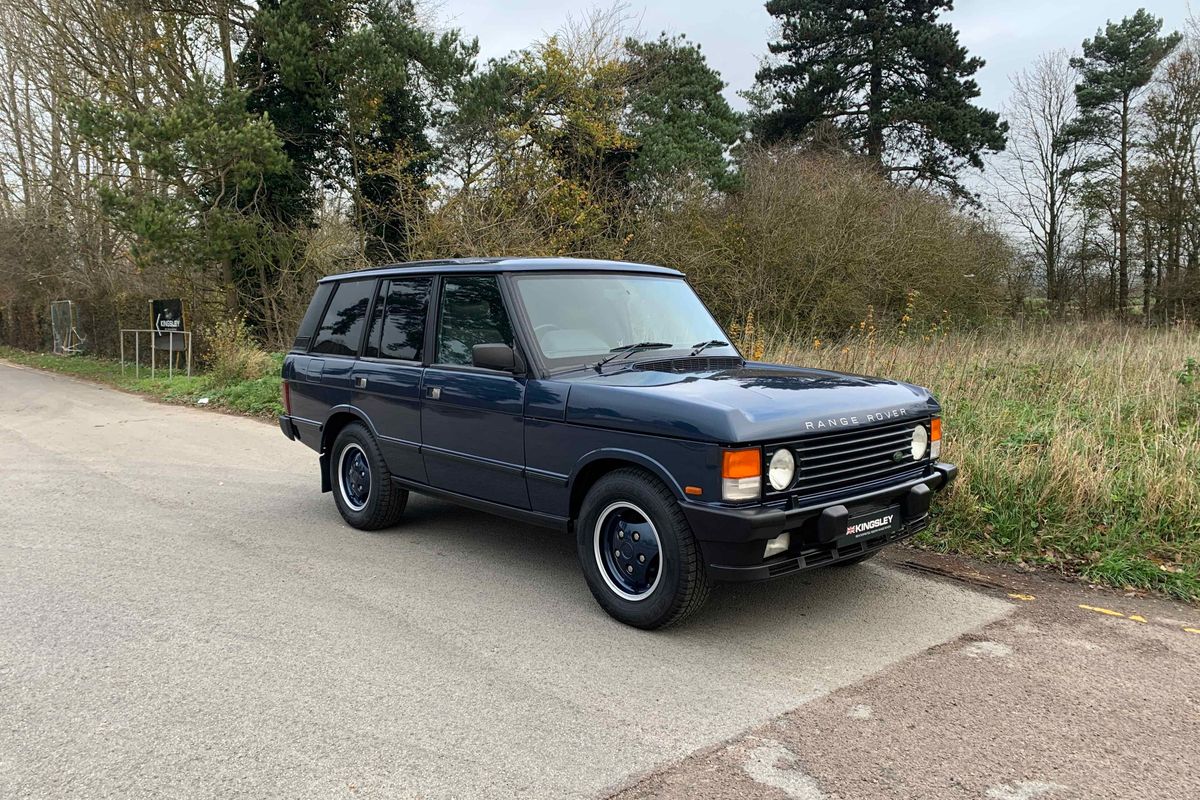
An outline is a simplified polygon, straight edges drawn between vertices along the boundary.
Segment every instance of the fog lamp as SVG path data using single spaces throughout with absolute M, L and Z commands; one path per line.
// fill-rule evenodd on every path
M 786 552 L 790 545 L 790 532 L 785 532 L 768 541 L 765 547 L 764 554 L 764 559 L 780 553 Z

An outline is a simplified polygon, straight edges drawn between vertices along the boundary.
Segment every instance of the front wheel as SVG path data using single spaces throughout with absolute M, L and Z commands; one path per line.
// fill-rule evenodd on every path
M 363 530 L 376 530 L 394 525 L 401 517 L 407 503 L 408 492 L 394 483 L 378 446 L 369 430 L 362 423 L 352 423 L 340 431 L 335 440 L 329 459 L 330 481 L 336 505 L 343 519 L 351 526 Z
M 584 576 L 595 599 L 609 615 L 626 624 L 643 629 L 656 629 L 680 622 L 702 606 L 711 589 L 700 548 L 674 496 L 658 479 L 639 468 L 624 468 L 605 475 L 592 488 L 585 498 L 577 524 L 577 550 Z

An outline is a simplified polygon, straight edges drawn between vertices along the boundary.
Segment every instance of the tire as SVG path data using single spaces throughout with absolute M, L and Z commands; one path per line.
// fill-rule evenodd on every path
M 876 556 L 882 550 L 878 549 L 877 550 L 863 554 L 841 561 L 835 562 L 829 566 L 839 568 L 850 567 L 859 564 Z
M 710 583 L 699 546 L 672 492 L 652 475 L 638 468 L 621 468 L 602 477 L 585 496 L 576 526 L 577 550 L 585 580 L 599 605 L 614 619 L 634 627 L 653 630 L 681 622 L 702 607 L 710 591 Z
M 341 430 L 335 439 L 329 460 L 329 476 L 335 503 L 340 514 L 347 524 L 361 530 L 377 530 L 394 525 L 399 521 L 407 504 L 408 492 L 394 483 L 377 444 L 368 429 L 362 423 L 351 423 Z

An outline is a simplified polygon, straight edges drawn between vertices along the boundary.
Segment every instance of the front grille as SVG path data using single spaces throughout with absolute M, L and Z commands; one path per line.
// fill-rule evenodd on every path
M 886 480 L 912 472 L 927 464 L 927 459 L 913 461 L 911 454 L 911 439 L 914 426 L 927 424 L 927 420 L 907 420 L 864 429 L 824 434 L 785 444 L 796 457 L 797 477 L 792 487 L 782 492 L 802 496 L 821 495 Z M 776 447 L 763 451 L 768 462 Z
M 662 359 L 641 361 L 634 364 L 634 369 L 643 370 L 678 373 L 689 372 L 705 372 L 735 369 L 743 365 L 743 360 L 737 357 L 719 356 L 697 356 L 668 359 Z

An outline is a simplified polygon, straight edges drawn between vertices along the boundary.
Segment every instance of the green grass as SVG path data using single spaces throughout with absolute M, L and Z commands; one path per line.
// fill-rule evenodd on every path
M 157 370 L 154 378 L 149 377 L 149 367 L 143 367 L 138 378 L 132 366 L 128 364 L 123 374 L 119 361 L 85 356 L 65 357 L 0 346 L 0 358 L 19 364 L 69 375 L 106 384 L 127 391 L 147 395 L 168 403 L 195 405 L 203 398 L 209 399 L 207 406 L 257 417 L 271 417 L 281 413 L 279 368 L 282 362 L 282 355 L 272 355 L 273 373 L 257 379 L 223 383 L 206 374 L 181 375 L 178 371 L 170 378 L 163 369 Z
M 943 458 L 960 466 L 960 480 L 935 503 L 935 524 L 918 541 L 930 549 L 1035 566 L 1126 589 L 1158 591 L 1183 600 L 1200 600 L 1200 355 L 1200 331 L 1183 326 L 1162 331 L 1097 323 L 1008 329 L 984 334 L 860 335 L 837 344 L 780 342 L 766 344 L 768 359 L 901 379 L 931 388 L 942 403 L 945 435 Z

